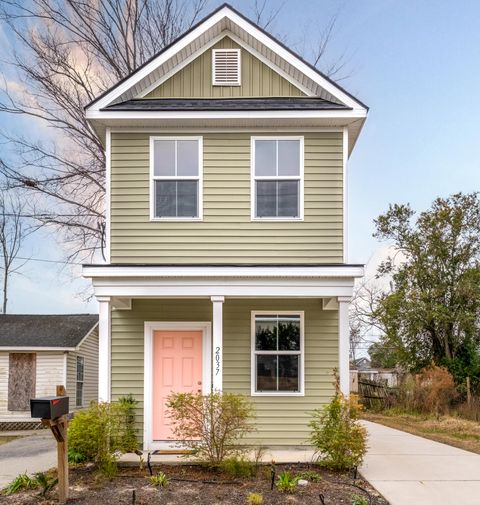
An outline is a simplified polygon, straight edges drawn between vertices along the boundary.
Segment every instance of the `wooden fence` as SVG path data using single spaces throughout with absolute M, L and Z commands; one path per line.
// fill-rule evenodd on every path
M 358 390 L 361 403 L 368 409 L 382 409 L 386 407 L 393 392 L 393 388 L 388 387 L 387 382 L 384 380 L 376 381 L 359 377 L 358 382 Z

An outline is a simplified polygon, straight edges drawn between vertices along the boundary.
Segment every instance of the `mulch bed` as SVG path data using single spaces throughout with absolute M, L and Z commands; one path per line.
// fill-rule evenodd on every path
M 70 470 L 70 499 L 68 503 L 96 505 L 130 505 L 134 504 L 133 491 L 135 491 L 135 505 L 247 505 L 248 493 L 263 493 L 263 505 L 295 504 L 308 505 L 323 505 L 319 495 L 323 495 L 324 505 L 343 504 L 352 505 L 352 495 L 365 496 L 369 505 L 389 505 L 365 480 L 357 479 L 354 483 L 364 490 L 355 487 L 351 475 L 328 472 L 310 465 L 298 465 L 276 465 L 277 476 L 282 470 L 287 469 L 296 474 L 306 470 L 316 470 L 322 477 L 321 482 L 310 482 L 306 487 L 298 486 L 292 494 L 286 494 L 270 488 L 270 467 L 266 466 L 260 469 L 257 477 L 232 479 L 224 474 L 210 471 L 194 465 L 166 465 L 154 468 L 155 473 L 160 470 L 164 471 L 171 480 L 167 488 L 156 488 L 150 484 L 147 471 L 142 471 L 138 468 L 120 468 L 117 476 L 111 480 L 99 479 L 91 467 L 78 467 Z M 13 495 L 0 498 L 1 502 L 11 505 L 54 504 L 56 500 L 46 500 L 39 498 L 37 491 L 24 491 Z M 51 496 L 55 496 L 55 490 Z

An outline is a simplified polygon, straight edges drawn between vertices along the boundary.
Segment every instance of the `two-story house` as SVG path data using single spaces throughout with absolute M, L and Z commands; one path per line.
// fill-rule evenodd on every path
M 363 267 L 346 263 L 346 165 L 368 112 L 366 106 L 255 24 L 228 5 L 223 5 L 86 108 L 87 119 L 105 145 L 107 164 L 107 263 L 84 266 L 83 275 L 92 280 L 100 312 L 99 399 L 109 401 L 131 392 L 139 400 L 138 417 L 145 449 L 165 448 L 172 433 L 164 403 L 171 391 L 229 391 L 249 395 L 256 406 L 258 431 L 253 437 L 267 445 L 296 445 L 308 437 L 308 412 L 328 402 L 333 393 L 333 369 L 339 370 L 341 389 L 348 394 L 349 376 L 348 306 L 355 278 L 363 275 Z

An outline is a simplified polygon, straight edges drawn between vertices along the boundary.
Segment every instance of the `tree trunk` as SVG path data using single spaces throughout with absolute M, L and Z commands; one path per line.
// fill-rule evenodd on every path
M 3 297 L 2 314 L 6 314 L 7 306 L 7 301 L 8 281 L 8 271 L 6 268 L 4 271 L 3 294 Z

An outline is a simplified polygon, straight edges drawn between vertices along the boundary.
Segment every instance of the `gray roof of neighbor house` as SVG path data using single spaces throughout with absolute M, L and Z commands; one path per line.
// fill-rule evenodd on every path
M 75 348 L 81 341 L 98 323 L 98 315 L 88 314 L 56 315 L 7 315 L 0 315 L 0 347 L 5 348 L 30 347 L 63 348 Z
M 201 99 L 197 98 L 193 99 L 174 98 L 150 99 L 135 99 L 111 105 L 102 110 L 110 111 L 135 111 L 139 110 L 160 111 L 194 111 L 239 110 L 243 111 L 247 110 L 352 110 L 349 107 L 320 98 L 306 97 L 264 97 L 260 98 L 229 98 Z

